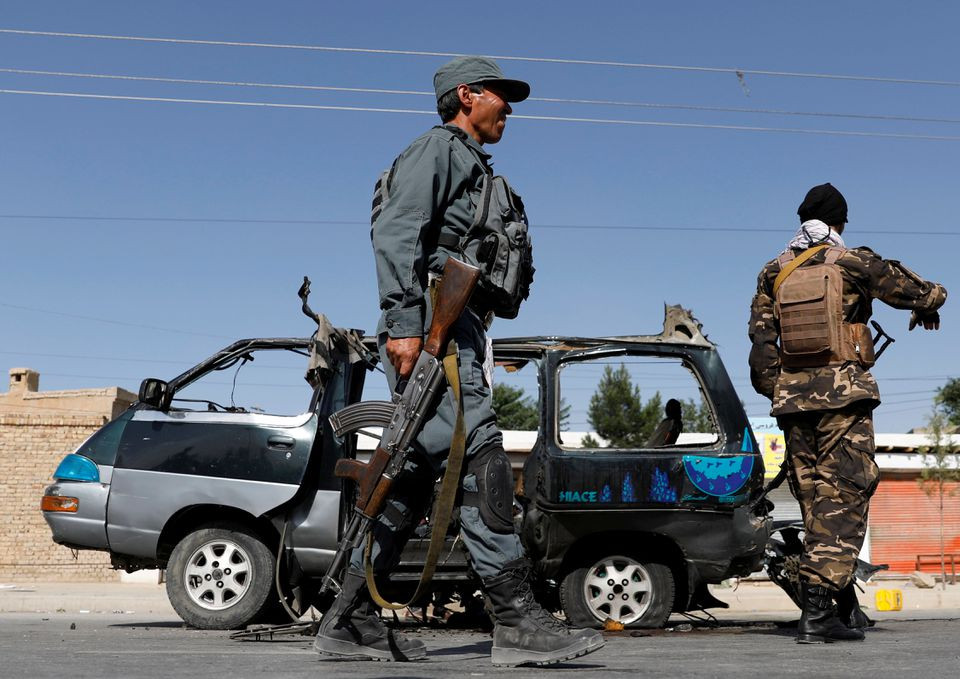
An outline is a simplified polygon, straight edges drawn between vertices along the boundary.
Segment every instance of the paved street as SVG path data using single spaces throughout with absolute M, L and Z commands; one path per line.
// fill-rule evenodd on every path
M 0 615 L 0 676 L 9 677 L 184 677 L 350 677 L 358 679 L 377 677 L 494 677 L 522 673 L 540 677 L 584 674 L 588 676 L 707 677 L 813 676 L 818 677 L 951 677 L 960 674 L 960 620 L 900 619 L 881 621 L 864 642 L 801 647 L 793 642 L 793 631 L 780 622 L 724 622 L 720 628 L 684 627 L 667 630 L 628 632 L 608 636 L 606 647 L 595 654 L 548 668 L 496 669 L 489 664 L 490 637 L 483 633 L 409 628 L 408 632 L 424 640 L 430 652 L 427 660 L 411 664 L 322 661 L 313 653 L 309 637 L 295 637 L 274 641 L 232 641 L 226 632 L 207 632 L 188 629 L 170 616 L 132 614 L 4 613 Z

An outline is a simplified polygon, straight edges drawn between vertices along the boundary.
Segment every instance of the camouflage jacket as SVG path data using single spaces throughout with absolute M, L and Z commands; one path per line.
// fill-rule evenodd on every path
M 860 400 L 880 401 L 879 389 L 873 376 L 856 361 L 836 365 L 791 370 L 781 369 L 779 354 L 779 321 L 774 314 L 773 283 L 781 268 L 776 258 L 766 264 L 758 276 L 757 291 L 752 301 L 749 334 L 752 344 L 749 360 L 752 383 L 756 391 L 772 400 L 771 415 L 777 416 L 805 411 L 837 409 Z M 865 246 L 846 250 L 837 261 L 843 275 L 843 308 L 845 321 L 853 323 L 867 323 L 872 313 L 872 299 L 878 299 L 895 308 L 931 312 L 937 310 L 944 302 L 947 294 L 943 286 L 924 280 L 895 260 L 885 260 Z M 801 266 L 824 263 L 825 250 L 816 254 Z

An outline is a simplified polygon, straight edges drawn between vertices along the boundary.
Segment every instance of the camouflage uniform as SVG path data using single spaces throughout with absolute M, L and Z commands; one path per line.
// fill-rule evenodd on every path
M 881 401 L 875 378 L 855 360 L 821 367 L 788 370 L 781 368 L 779 354 L 779 322 L 774 313 L 773 283 L 781 268 L 777 258 L 767 263 L 759 275 L 756 295 L 752 301 L 749 334 L 752 344 L 749 361 L 754 389 L 772 401 L 771 415 L 776 416 L 786 438 L 789 484 L 800 505 L 805 529 L 804 553 L 800 565 L 801 576 L 810 583 L 838 590 L 850 583 L 865 533 L 869 500 L 879 481 L 879 471 L 874 459 L 875 450 L 872 411 Z M 947 293 L 941 285 L 924 280 L 896 261 L 883 259 L 866 247 L 845 250 L 836 263 L 843 273 L 843 319 L 850 323 L 867 323 L 872 313 L 872 299 L 878 299 L 895 308 L 914 310 L 921 314 L 932 313 L 944 303 Z M 823 264 L 826 254 L 821 250 L 802 266 Z

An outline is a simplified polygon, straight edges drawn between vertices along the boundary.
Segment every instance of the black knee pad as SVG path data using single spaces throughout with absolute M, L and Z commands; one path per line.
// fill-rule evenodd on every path
M 481 451 L 467 461 L 467 473 L 475 475 L 478 489 L 476 492 L 464 492 L 463 506 L 477 506 L 482 522 L 495 533 L 505 534 L 514 533 L 513 514 L 513 479 L 511 465 L 503 447 L 497 446 Z

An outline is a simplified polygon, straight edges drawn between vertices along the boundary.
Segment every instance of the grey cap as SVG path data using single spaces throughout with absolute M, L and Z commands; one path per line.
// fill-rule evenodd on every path
M 456 58 L 439 68 L 434 77 L 434 85 L 438 101 L 445 94 L 462 84 L 471 84 L 488 83 L 495 84 L 503 93 L 508 102 L 521 102 L 530 95 L 530 85 L 523 81 L 505 78 L 502 71 L 495 61 L 486 57 L 476 56 L 465 56 Z

